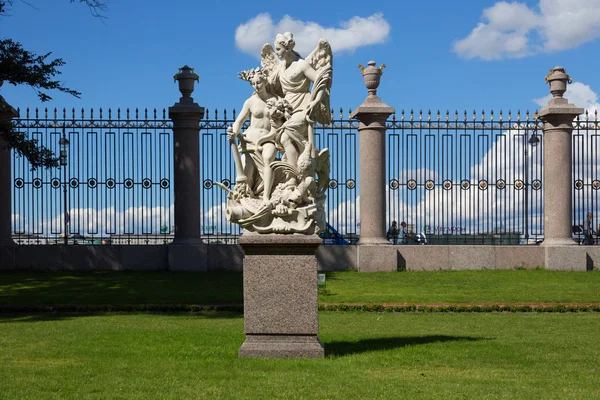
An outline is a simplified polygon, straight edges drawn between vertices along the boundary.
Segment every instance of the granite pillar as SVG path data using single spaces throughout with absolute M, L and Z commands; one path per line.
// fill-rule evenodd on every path
M 565 260 L 578 264 L 586 261 L 582 259 L 556 256 L 561 252 L 561 248 L 577 245 L 572 238 L 572 202 L 573 188 L 572 165 L 572 139 L 573 121 L 576 116 L 583 113 L 583 109 L 569 103 L 563 96 L 570 78 L 563 67 L 554 67 L 546 78 L 553 96 L 546 106 L 540 110 L 539 117 L 543 121 L 544 145 L 544 239 L 542 246 L 546 247 L 545 265 L 546 269 L 563 269 L 570 266 L 563 265 Z M 560 265 L 555 265 L 558 260 L 562 260 Z
M 572 165 L 572 139 L 573 121 L 576 116 L 583 113 L 583 109 L 569 103 L 563 96 L 570 78 L 562 67 L 555 67 L 545 79 L 550 83 L 550 90 L 553 96 L 546 106 L 540 110 L 539 117 L 543 121 L 544 145 L 544 173 L 543 177 L 544 187 L 544 240 L 542 245 L 576 245 L 572 237 L 572 202 L 573 188 Z
M 14 245 L 12 237 L 12 206 L 11 202 L 12 198 L 11 194 L 13 184 L 11 174 L 11 150 L 7 147 L 7 143 L 0 135 L 0 228 L 0 246 L 10 246 Z M 17 111 L 11 106 L 0 95 L 0 129 L 4 130 L 9 129 L 11 123 L 11 119 L 18 116 Z M 0 86 L 2 85 L 0 80 Z
M 317 269 L 316 251 L 322 241 L 318 236 L 297 234 L 287 235 L 270 234 L 264 235 L 246 232 L 240 238 L 239 243 L 245 253 L 243 265 L 244 307 L 244 331 L 247 337 L 237 354 L 241 358 L 324 358 L 324 348 L 317 338 L 318 330 Z
M 179 82 L 179 89 L 183 95 L 179 101 L 169 108 L 169 117 L 173 122 L 174 170 L 174 209 L 175 229 L 174 240 L 169 249 L 169 270 L 198 270 L 199 265 L 201 270 L 206 270 L 206 248 L 200 237 L 201 231 L 200 227 L 201 215 L 200 203 L 199 144 L 199 124 L 204 115 L 204 109 L 195 103 L 191 95 L 194 89 L 194 82 L 199 80 L 198 75 L 194 73 L 193 69 L 185 65 L 174 78 Z
M 369 92 L 367 97 L 361 105 L 349 116 L 359 121 L 359 164 L 360 176 L 359 180 L 360 192 L 360 234 L 357 265 L 359 271 L 376 271 L 395 270 L 395 266 L 381 264 L 382 260 L 390 257 L 372 257 L 375 253 L 380 254 L 394 251 L 386 236 L 386 182 L 385 178 L 386 164 L 385 154 L 386 140 L 386 122 L 389 116 L 395 112 L 394 108 L 390 107 L 379 98 L 376 93 L 384 65 L 377 69 L 375 61 L 370 61 L 367 68 L 361 66 L 364 80 Z M 369 248 L 374 246 L 386 246 L 381 249 Z

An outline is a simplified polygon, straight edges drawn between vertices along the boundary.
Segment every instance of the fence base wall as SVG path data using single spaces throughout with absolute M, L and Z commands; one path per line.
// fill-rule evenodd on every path
M 495 270 L 523 268 L 527 269 L 544 268 L 544 248 L 537 246 L 462 246 L 458 245 L 444 246 L 429 245 L 427 246 L 407 245 L 405 246 L 395 246 L 399 254 L 398 270 L 421 271 L 448 270 Z
M 323 271 L 341 271 L 352 270 L 364 272 L 385 271 L 486 270 L 526 269 L 543 268 L 551 270 L 576 271 L 589 271 L 600 268 L 600 246 L 520 246 L 400 245 L 339 246 L 333 245 L 322 245 L 317 249 L 318 270 Z M 0 270 L 26 269 L 39 270 L 75 270 L 79 271 L 94 270 L 179 270 L 203 272 L 218 271 L 241 272 L 244 253 L 239 245 L 215 245 L 187 246 L 193 248 L 183 249 L 178 246 L 155 245 L 89 246 L 82 245 L 64 246 L 59 245 L 39 246 L 0 245 Z
M 172 271 L 190 271 L 207 272 L 207 246 L 204 244 L 191 244 L 187 245 L 181 244 L 172 244 L 168 246 L 168 269 Z

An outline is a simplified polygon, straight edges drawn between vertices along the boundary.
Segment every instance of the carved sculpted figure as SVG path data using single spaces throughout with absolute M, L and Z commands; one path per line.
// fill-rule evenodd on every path
M 262 233 L 317 233 L 325 228 L 324 193 L 329 183 L 329 149 L 317 150 L 314 137 L 314 123 L 329 124 L 331 120 L 329 103 L 332 74 L 332 54 L 330 44 L 321 38 L 316 49 L 304 60 L 294 49 L 295 44 L 292 33 L 278 34 L 275 40 L 275 51 L 270 44 L 265 44 L 262 49 L 261 68 L 240 72 L 239 77 L 250 82 L 254 89 L 253 95 L 245 102 L 241 112 L 228 133 L 236 166 L 237 177 L 233 191 L 219 185 L 228 191 L 227 216 L 230 221 L 237 223 L 245 230 Z M 241 126 L 250 116 L 250 126 L 241 134 Z M 239 145 L 234 144 L 237 137 Z
M 228 128 L 228 138 L 233 145 L 232 149 L 237 162 L 241 162 L 242 167 L 238 172 L 235 189 L 249 195 L 263 192 L 263 200 L 267 203 L 271 191 L 272 179 L 272 169 L 269 164 L 275 160 L 276 152 L 276 145 L 274 140 L 266 140 L 258 144 L 260 139 L 268 136 L 271 130 L 271 120 L 274 116 L 274 110 L 278 97 L 266 91 L 267 82 L 266 77 L 260 69 L 240 72 L 239 77 L 250 82 L 255 90 L 252 96 L 246 100 L 241 111 L 233 125 Z M 241 127 L 248 117 L 250 117 L 250 125 L 244 134 L 240 134 Z M 242 158 L 238 161 L 237 148 L 234 143 L 235 137 L 239 139 Z

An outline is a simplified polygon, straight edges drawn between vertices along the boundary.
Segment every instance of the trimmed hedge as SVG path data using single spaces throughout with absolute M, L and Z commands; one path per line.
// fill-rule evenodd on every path
M 403 313 L 408 312 L 437 313 L 456 312 L 460 313 L 469 312 L 508 312 L 512 313 L 519 312 L 571 313 L 576 312 L 600 312 L 600 304 L 588 305 L 566 305 L 562 304 L 542 305 L 501 305 L 497 304 L 489 305 L 413 305 L 351 304 L 319 304 L 318 311 L 343 312 L 351 311 L 368 312 L 390 312 Z M 0 306 L 0 314 L 25 313 L 90 313 L 123 312 L 191 313 L 212 312 L 243 312 L 243 305 L 205 305 L 183 304 L 136 304 L 132 305 L 45 305 L 23 306 Z
M 544 312 L 548 313 L 553 312 L 600 312 L 600 305 L 565 305 L 561 304 L 545 305 L 500 305 L 496 304 L 492 305 L 416 305 L 386 306 L 377 304 L 369 305 L 327 304 L 329 305 L 319 305 L 319 310 L 336 312 L 349 311 L 378 312 L 417 312 L 430 313 L 435 312 L 439 313 L 448 312 L 509 312 L 513 313 L 518 312 Z
M 136 304 L 134 305 L 45 305 L 23 306 L 0 306 L 0 314 L 5 313 L 51 313 L 56 312 L 63 313 L 93 313 L 116 312 L 166 312 L 164 313 L 177 312 L 195 313 L 202 312 L 219 312 L 223 311 L 234 312 L 243 312 L 243 305 L 205 305 L 183 304 Z

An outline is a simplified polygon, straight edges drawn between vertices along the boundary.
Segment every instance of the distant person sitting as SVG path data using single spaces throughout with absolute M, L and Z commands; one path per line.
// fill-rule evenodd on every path
M 398 240 L 399 231 L 397 226 L 397 222 L 394 220 L 389 228 L 387 232 L 387 239 L 393 244 L 397 244 Z
M 402 244 L 408 244 L 408 240 L 411 236 L 411 234 L 408 230 L 408 228 L 406 222 L 402 221 L 400 225 L 400 232 L 399 236 L 401 245 Z
M 594 232 L 592 227 L 593 215 L 591 211 L 590 210 L 587 214 L 585 232 L 584 230 L 585 237 L 583 245 L 592 245 L 594 244 L 594 240 L 593 236 L 595 232 Z

